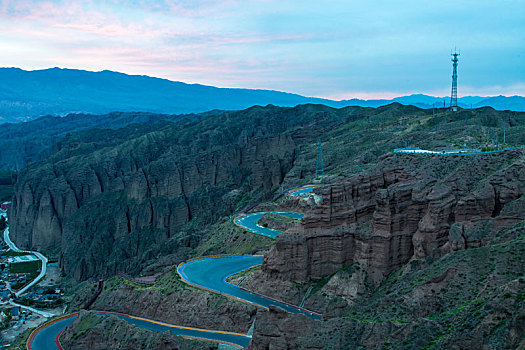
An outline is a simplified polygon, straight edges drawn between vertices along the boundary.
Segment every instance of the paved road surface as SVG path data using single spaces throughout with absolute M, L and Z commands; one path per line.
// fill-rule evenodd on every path
M 301 220 L 304 215 L 300 213 L 286 212 L 275 212 L 259 212 L 246 215 L 235 219 L 235 223 L 251 232 L 269 237 L 274 238 L 283 231 L 281 231 L 261 226 L 256 223 L 263 215 L 267 213 L 271 213 L 276 214 L 294 219 Z
M 176 335 L 186 337 L 230 344 L 240 348 L 248 346 L 251 339 L 250 335 L 230 332 L 208 330 L 204 330 L 190 327 L 182 327 L 138 317 L 117 313 L 98 311 L 92 311 L 98 314 L 104 315 L 109 314 L 114 315 L 131 324 L 143 329 L 164 332 L 169 331 Z M 75 313 L 57 321 L 52 321 L 41 328 L 28 340 L 27 348 L 31 350 L 57 350 L 58 347 L 56 341 L 58 335 L 79 316 Z
M 186 283 L 205 289 L 209 290 L 262 307 L 267 308 L 271 305 L 276 305 L 290 312 L 297 313 L 301 313 L 313 318 L 320 319 L 320 315 L 307 310 L 248 291 L 225 281 L 227 277 L 255 266 L 262 264 L 263 257 L 256 255 L 244 255 L 242 256 L 220 256 L 196 259 L 180 265 L 177 271 L 181 277 Z
M 310 185 L 302 187 L 291 191 L 288 193 L 292 196 L 300 195 L 306 193 L 312 192 L 316 187 L 320 187 L 317 185 Z
M 72 323 L 77 316 L 77 314 L 75 314 L 57 321 L 53 321 L 46 323 L 44 327 L 38 329 L 37 333 L 34 333 L 34 337 L 30 337 L 27 344 L 27 349 L 32 350 L 57 350 L 58 348 L 55 342 L 55 340 L 59 333 Z
M 15 252 L 23 252 L 32 254 L 42 261 L 42 268 L 40 273 L 33 281 L 14 294 L 18 297 L 25 292 L 30 288 L 41 280 L 45 275 L 47 271 L 47 264 L 48 260 L 45 256 L 38 252 L 25 250 L 20 250 L 11 240 L 9 234 L 9 227 L 4 230 L 4 240 L 9 247 Z

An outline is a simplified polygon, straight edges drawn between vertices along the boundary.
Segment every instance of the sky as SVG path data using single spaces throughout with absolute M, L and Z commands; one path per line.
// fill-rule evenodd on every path
M 90 0 L 82 1 L 54 0 L 50 1 L 0 0 L 0 66 L 31 70 L 55 67 L 82 69 L 94 71 L 107 70 L 166 78 L 172 80 L 218 86 L 270 89 L 335 99 L 366 98 L 388 98 L 415 93 L 443 96 L 450 95 L 452 66 L 449 54 L 456 46 L 460 52 L 458 72 L 458 96 L 475 95 L 525 95 L 525 0 L 519 0 L 416 0 L 345 0 L 341 1 L 279 0 L 182 0 Z

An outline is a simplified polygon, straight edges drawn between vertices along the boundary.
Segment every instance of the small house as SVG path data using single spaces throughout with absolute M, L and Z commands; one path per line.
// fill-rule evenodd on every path
M 13 307 L 11 310 L 11 315 L 13 320 L 18 320 L 20 316 L 20 308 L 18 307 Z
M 3 202 L 0 206 L 1 209 L 3 210 L 7 210 L 9 207 L 11 203 L 10 201 L 5 201 L 7 202 Z

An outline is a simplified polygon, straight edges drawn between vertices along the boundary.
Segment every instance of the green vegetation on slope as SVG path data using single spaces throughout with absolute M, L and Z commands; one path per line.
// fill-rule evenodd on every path
M 275 240 L 268 237 L 252 233 L 229 222 L 229 221 L 221 224 L 214 225 L 207 229 L 202 242 L 197 248 L 193 255 L 196 256 L 202 256 L 222 254 L 248 254 L 252 253 L 258 248 L 262 248 L 267 247 L 273 244 Z
M 41 269 L 41 264 L 43 263 L 39 260 L 35 261 L 33 261 L 20 263 L 12 264 L 9 267 L 9 271 L 12 273 L 30 273 L 32 277 L 38 275 Z
M 217 349 L 217 344 L 196 340 L 190 340 L 176 336 L 169 332 L 161 332 L 143 329 L 132 325 L 114 315 L 102 315 L 89 312 L 81 312 L 77 320 L 73 322 L 72 326 L 68 327 L 61 336 L 61 342 L 70 348 L 82 348 L 95 345 L 99 350 L 104 347 L 111 348 L 122 348 L 147 349 L 160 348 L 158 346 L 181 349 Z
M 257 224 L 261 225 L 261 226 L 270 228 L 275 229 L 280 231 L 284 231 L 288 229 L 296 224 L 300 222 L 300 220 L 295 219 L 288 217 L 272 213 L 266 213 L 258 220 Z
M 14 185 L 16 181 L 16 172 L 12 171 L 0 171 L 0 202 L 6 201 L 10 201 L 14 193 Z
M 512 230 L 514 238 L 503 243 L 452 252 L 436 260 L 430 258 L 420 266 L 414 266 L 412 272 L 406 272 L 404 267 L 393 273 L 371 294 L 363 298 L 357 303 L 339 311 L 339 316 L 361 322 L 381 323 L 388 322 L 394 323 L 396 331 L 389 335 L 383 345 L 385 349 L 404 349 L 408 348 L 429 349 L 445 349 L 471 334 L 475 336 L 481 335 L 498 348 L 504 348 L 510 341 L 509 328 L 525 326 L 525 245 L 525 231 L 523 222 Z

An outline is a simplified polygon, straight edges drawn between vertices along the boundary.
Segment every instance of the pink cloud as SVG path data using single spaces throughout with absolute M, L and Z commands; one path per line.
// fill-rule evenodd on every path
M 59 4 L 48 1 L 42 2 L 16 1 L 3 0 L 0 13 L 0 17 L 22 23 L 30 23 L 41 28 L 47 28 L 70 29 L 91 34 L 110 37 L 139 36 L 154 36 L 159 34 L 159 31 L 154 31 L 150 28 L 145 28 L 144 24 L 131 22 L 125 24 L 116 14 L 109 11 L 105 13 L 92 7 L 90 1 L 77 2 L 73 1 L 69 1 Z
M 405 93 L 386 91 L 376 91 L 372 92 L 360 91 L 350 91 L 346 92 L 339 92 L 322 96 L 320 97 L 335 100 L 343 100 L 356 98 L 365 100 L 374 99 L 391 99 L 397 97 L 401 95 L 409 95 L 416 92 L 409 92 Z
M 160 1 L 140 0 L 138 2 L 132 3 L 126 0 L 114 0 L 113 3 L 122 6 L 135 6 L 140 9 L 147 12 L 167 14 L 173 16 L 178 16 L 191 18 L 202 17 L 218 16 L 220 17 L 229 15 L 227 9 L 235 9 L 239 10 L 240 6 L 244 2 L 236 0 L 201 0 L 197 1 L 193 0 L 164 0 Z

